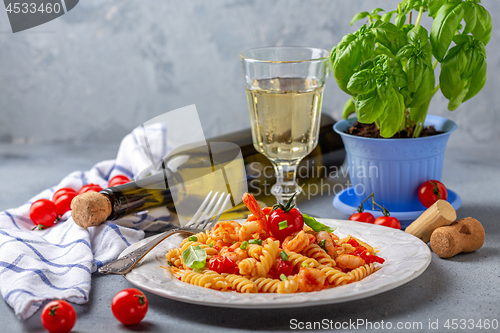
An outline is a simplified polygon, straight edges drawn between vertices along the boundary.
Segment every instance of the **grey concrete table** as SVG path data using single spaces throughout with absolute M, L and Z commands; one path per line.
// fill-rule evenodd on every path
M 403 328 L 395 331 L 455 331 L 444 327 L 447 320 L 457 319 L 457 325 L 464 318 L 469 326 L 472 321 L 500 320 L 500 267 L 499 260 L 500 202 L 499 198 L 500 178 L 500 148 L 492 145 L 480 147 L 451 147 L 446 152 L 443 182 L 461 196 L 464 205 L 457 212 L 459 218 L 471 216 L 481 221 L 486 229 L 486 240 L 484 246 L 478 251 L 444 260 L 433 254 L 432 261 L 426 271 L 418 278 L 393 290 L 361 300 L 323 306 L 289 309 L 263 310 L 249 310 L 218 308 L 188 304 L 163 298 L 147 293 L 150 307 L 145 320 L 138 325 L 127 328 L 116 321 L 112 315 L 110 307 L 112 297 L 120 290 L 132 285 L 122 277 L 94 274 L 89 303 L 75 306 L 78 318 L 73 332 L 123 332 L 134 331 L 157 332 L 213 332 L 246 331 L 285 331 L 295 327 L 294 323 L 301 323 L 305 325 L 309 322 L 355 323 L 359 320 L 371 322 L 375 331 L 384 331 L 381 325 L 390 323 L 394 329 L 400 322 Z M 19 206 L 35 194 L 48 187 L 55 185 L 66 175 L 75 170 L 87 170 L 101 160 L 114 158 L 119 145 L 0 145 L 0 210 Z M 43 332 L 39 312 L 24 322 L 18 320 L 11 309 L 4 301 L 0 301 L 0 332 Z M 303 210 L 323 217 L 344 219 L 348 217 L 332 207 L 333 194 L 299 202 Z M 370 326 L 349 326 L 349 330 L 370 331 Z M 494 332 L 483 327 L 467 331 Z M 435 327 L 437 322 L 438 330 L 429 329 L 430 322 Z

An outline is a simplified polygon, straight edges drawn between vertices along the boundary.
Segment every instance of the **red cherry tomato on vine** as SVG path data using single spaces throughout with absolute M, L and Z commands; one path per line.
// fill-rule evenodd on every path
M 50 227 L 54 224 L 58 216 L 57 209 L 56 205 L 51 201 L 47 199 L 39 199 L 32 204 L 30 208 L 30 218 L 34 224 L 38 226 L 39 229 L 42 229 Z
M 70 332 L 74 325 L 76 321 L 76 313 L 74 309 L 68 302 L 61 300 L 56 300 L 50 302 L 46 305 L 42 311 L 41 318 L 41 322 L 45 329 L 51 333 L 66 333 Z
M 78 194 L 82 194 L 91 191 L 98 192 L 102 190 L 102 187 L 96 184 L 91 183 L 82 187 L 78 193 Z
M 63 194 L 73 193 L 77 194 L 77 192 L 71 188 L 62 188 L 58 190 L 53 194 L 52 199 L 53 202 L 56 202 L 60 196 L 65 195 Z
M 430 180 L 425 182 L 419 187 L 418 192 L 418 197 L 423 206 L 427 208 L 434 204 L 438 199 L 447 200 L 448 196 L 448 192 L 444 184 L 436 180 Z
M 117 293 L 113 298 L 111 308 L 114 316 L 118 320 L 125 325 L 133 325 L 138 323 L 142 321 L 146 314 L 148 309 L 148 302 L 146 297 L 140 290 L 133 288 L 127 288 Z
M 359 212 L 352 214 L 349 218 L 349 220 L 354 221 L 369 223 L 374 223 L 375 219 L 375 218 L 371 213 L 367 212 Z
M 70 193 L 72 192 L 68 192 L 61 195 L 59 195 L 57 199 L 52 202 L 54 202 L 56 206 L 57 214 L 62 215 L 68 211 L 71 210 L 71 202 L 74 197 L 78 195 L 76 192 Z
M 108 183 L 108 187 L 112 187 L 128 183 L 131 181 L 127 176 L 123 175 L 118 175 L 116 176 L 115 176 L 111 179 L 110 179 Z
M 271 212 L 269 216 L 268 223 L 270 231 L 273 237 L 281 241 L 282 242 L 289 235 L 294 232 L 303 230 L 304 220 L 300 212 L 296 208 L 292 208 L 288 213 L 284 212 L 281 208 L 277 208 L 277 209 Z
M 237 274 L 239 271 L 238 267 L 234 261 L 229 258 L 219 255 L 215 255 L 210 258 L 209 263 L 209 269 L 216 272 L 220 274 L 222 273 Z
M 382 216 L 375 219 L 374 224 L 383 226 L 390 227 L 397 229 L 401 229 L 401 225 L 398 219 L 394 217 L 388 216 Z

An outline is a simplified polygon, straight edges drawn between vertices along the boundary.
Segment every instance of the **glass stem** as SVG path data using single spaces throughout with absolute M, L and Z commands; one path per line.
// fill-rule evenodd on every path
M 272 163 L 275 171 L 276 179 L 276 184 L 272 186 L 271 192 L 277 199 L 280 202 L 285 205 L 295 192 L 297 194 L 293 200 L 292 204 L 296 205 L 296 199 L 298 195 L 302 191 L 301 187 L 297 184 L 296 179 L 296 175 L 297 167 L 300 161 L 288 163 Z

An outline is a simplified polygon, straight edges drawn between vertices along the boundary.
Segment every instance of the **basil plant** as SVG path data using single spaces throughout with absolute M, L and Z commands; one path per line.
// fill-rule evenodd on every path
M 403 0 L 395 11 L 385 12 L 382 16 L 383 9 L 377 8 L 370 12 L 362 12 L 355 15 L 350 25 L 361 19 L 368 19 L 367 23 L 354 33 L 346 35 L 332 51 L 330 60 L 336 82 L 341 89 L 352 96 L 345 105 L 343 114 L 344 118 L 355 112 L 359 123 L 376 123 L 382 137 L 388 138 L 403 130 L 407 131 L 408 137 L 418 137 L 421 132 L 431 99 L 439 89 L 449 101 L 448 108 L 453 111 L 462 103 L 473 97 L 484 87 L 486 80 L 486 55 L 485 46 L 491 38 L 492 23 L 491 16 L 478 0 Z M 419 23 L 425 11 L 433 19 L 430 32 Z M 440 71 L 437 85 L 435 70 L 440 62 Z M 413 25 L 411 17 L 418 10 L 418 15 Z

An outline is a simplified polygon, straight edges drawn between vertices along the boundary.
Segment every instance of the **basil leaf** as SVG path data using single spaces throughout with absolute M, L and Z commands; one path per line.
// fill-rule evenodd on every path
M 415 45 L 420 48 L 421 45 L 424 45 L 428 43 L 429 35 L 428 37 L 428 32 L 425 28 L 420 25 L 413 27 L 407 34 L 408 38 L 408 39 L 410 43 Z
M 392 71 L 391 76 L 396 86 L 400 87 L 404 87 L 407 86 L 408 82 L 407 75 L 402 68 L 399 62 L 395 66 Z
M 381 20 L 385 22 L 390 22 L 392 18 L 392 16 L 397 12 L 395 11 L 388 11 L 390 12 L 386 12 L 383 16 L 382 14 Z
M 393 86 L 388 78 L 383 78 L 385 79 L 378 80 L 377 83 L 377 93 L 380 99 L 387 102 L 393 97 Z
M 182 252 L 182 258 L 185 265 L 193 269 L 202 269 L 206 264 L 207 254 L 205 250 L 201 246 L 197 245 L 192 245 Z
M 476 5 L 471 2 L 466 2 L 464 5 L 464 19 L 466 24 L 464 29 L 462 33 L 467 34 L 471 32 L 475 27 L 477 22 L 477 18 Z
M 396 134 L 400 129 L 402 121 L 403 123 L 405 105 L 403 96 L 397 91 L 392 87 L 392 97 L 388 101 L 387 107 L 380 117 L 379 120 L 380 133 L 383 138 L 389 138 Z
M 382 11 L 383 11 L 385 10 L 380 8 L 376 8 L 372 10 L 371 15 L 374 15 Z
M 406 15 L 401 13 L 402 14 L 398 14 L 395 19 L 395 24 L 397 28 L 401 29 L 402 27 L 405 23 L 406 19 Z
M 391 23 L 378 20 L 371 25 L 371 31 L 373 31 L 378 42 L 388 48 L 394 55 L 398 52 L 400 48 L 408 43 L 406 34 L 400 29 L 395 25 Z
M 351 114 L 355 112 L 355 107 L 354 102 L 352 98 L 349 98 L 347 102 L 345 104 L 343 110 L 343 119 L 347 119 L 349 116 Z
M 366 94 L 372 91 L 376 88 L 376 76 L 371 69 L 366 69 L 357 72 L 352 75 L 348 83 L 347 88 L 350 91 L 355 94 Z
M 423 76 L 420 84 L 416 91 L 417 92 L 412 93 L 412 99 L 410 103 L 407 103 L 407 107 L 414 108 L 412 107 L 417 107 L 427 102 L 430 98 L 435 85 L 435 79 L 434 72 L 431 67 L 424 66 Z
M 435 18 L 439 10 L 444 4 L 448 2 L 448 0 L 428 0 L 428 4 L 429 14 L 430 17 Z
M 442 62 L 458 28 L 460 23 L 464 17 L 464 7 L 463 2 L 451 2 L 453 3 L 448 3 L 442 6 L 438 12 L 432 24 L 430 37 L 433 54 L 438 61 Z
M 376 90 L 368 94 L 357 95 L 355 99 L 355 106 L 356 110 L 357 120 L 362 123 L 373 123 L 381 114 L 384 110 L 387 102 L 380 99 L 380 98 Z
M 482 41 L 486 45 L 489 41 L 491 37 L 492 25 L 492 21 L 491 17 L 489 13 L 482 5 L 478 4 L 472 4 L 476 10 L 476 22 L 474 28 L 471 32 L 475 39 Z
M 462 101 L 464 102 L 475 96 L 484 86 L 486 82 L 487 76 L 487 67 L 486 60 L 484 59 L 480 60 L 472 76 L 470 83 L 470 87 L 468 92 Z
M 304 223 L 314 230 L 315 232 L 326 231 L 330 233 L 336 230 L 336 228 L 331 228 L 319 222 L 312 217 L 309 216 L 305 214 L 302 214 L 304 221 Z
M 351 27 L 356 21 L 366 18 L 369 15 L 371 14 L 369 13 L 365 11 L 366 12 L 361 12 L 356 14 L 352 19 L 350 23 Z
M 410 92 L 416 92 L 423 78 L 424 64 L 422 60 L 419 56 L 413 56 L 408 59 L 407 66 L 407 72 L 408 88 Z

